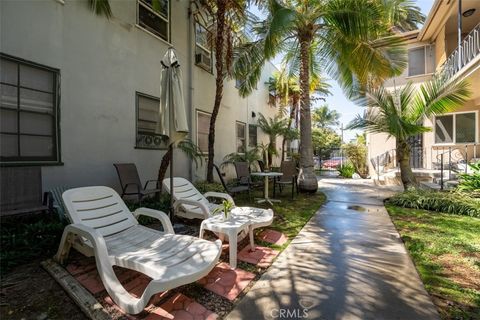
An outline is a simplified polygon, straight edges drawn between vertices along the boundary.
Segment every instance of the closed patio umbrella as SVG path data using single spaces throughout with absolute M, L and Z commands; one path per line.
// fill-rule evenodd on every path
M 172 161 L 170 161 L 170 189 L 173 194 L 173 147 L 187 136 L 189 130 L 188 129 L 183 92 L 182 78 L 180 66 L 177 56 L 174 49 L 170 47 L 165 54 L 161 62 L 162 68 L 160 80 L 160 97 L 159 116 L 157 120 L 156 133 L 168 136 L 168 143 L 172 153 Z M 171 193 L 170 204 L 170 213 L 173 218 L 173 196 Z

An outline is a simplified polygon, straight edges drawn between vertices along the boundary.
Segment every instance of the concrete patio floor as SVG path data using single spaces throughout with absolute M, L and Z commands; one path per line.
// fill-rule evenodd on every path
M 439 318 L 437 311 L 426 291 L 409 256 L 384 207 L 382 201 L 390 193 L 387 189 L 374 186 L 370 181 L 323 178 L 319 181 L 320 190 L 326 193 L 329 200 L 317 213 L 229 315 L 226 319 L 435 319 Z

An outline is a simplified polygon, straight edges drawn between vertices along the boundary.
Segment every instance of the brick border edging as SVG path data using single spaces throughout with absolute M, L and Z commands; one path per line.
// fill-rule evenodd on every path
M 79 308 L 84 312 L 87 317 L 94 320 L 110 320 L 111 317 L 101 304 L 72 276 L 60 265 L 51 259 L 49 259 L 41 262 L 41 266 L 50 274 L 74 301 Z

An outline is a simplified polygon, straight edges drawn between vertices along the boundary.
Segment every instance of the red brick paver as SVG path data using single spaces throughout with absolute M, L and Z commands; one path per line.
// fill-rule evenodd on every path
M 280 232 L 275 230 L 267 229 L 263 231 L 258 235 L 258 236 L 260 240 L 270 243 L 275 244 L 280 246 L 286 243 L 288 240 L 287 236 Z
M 250 251 L 250 245 L 249 244 L 238 253 L 237 259 L 246 262 L 256 265 L 260 267 L 265 268 L 269 267 L 272 263 L 274 259 L 279 253 L 279 251 L 270 248 L 258 246 L 255 247 L 255 251 Z
M 149 320 L 161 320 L 165 319 L 186 320 L 212 320 L 217 319 L 218 315 L 207 309 L 192 299 L 180 293 L 177 293 L 158 308 L 154 310 L 144 319 Z
M 236 298 L 255 277 L 255 274 L 238 268 L 233 270 L 227 263 L 220 263 L 205 277 L 197 282 L 202 285 L 207 289 L 232 301 Z

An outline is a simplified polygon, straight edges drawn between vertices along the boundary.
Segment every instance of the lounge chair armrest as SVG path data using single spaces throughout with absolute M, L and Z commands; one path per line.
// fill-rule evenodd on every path
M 141 215 L 142 215 L 154 218 L 159 220 L 163 226 L 164 232 L 173 234 L 175 233 L 172 225 L 168 217 L 164 212 L 157 210 L 141 207 L 143 208 L 139 208 L 133 212 L 133 214 L 136 218 Z
M 156 183 L 156 188 L 158 188 L 160 181 L 156 179 L 150 179 L 152 180 L 147 180 L 144 187 L 144 190 L 148 190 L 147 189 L 148 184 L 152 182 L 156 182 L 157 184 Z
M 190 205 L 198 207 L 201 209 L 205 217 L 206 218 L 210 217 L 211 214 L 209 209 L 206 204 L 197 201 L 185 199 L 179 199 L 175 201 L 174 206 L 174 210 L 176 211 L 180 205 Z
M 94 248 L 95 252 L 97 252 L 101 255 L 108 257 L 108 253 L 105 241 L 102 235 L 96 230 L 83 224 L 70 224 L 65 227 L 57 254 L 55 256 L 55 260 L 62 263 L 68 254 L 69 248 L 69 237 L 72 235 L 77 235 L 85 238 L 91 242 Z
M 207 198 L 209 197 L 220 198 L 224 199 L 234 204 L 235 204 L 233 199 L 230 195 L 226 193 L 212 192 L 208 192 L 203 195 Z
M 122 193 L 125 194 L 126 194 L 126 191 L 129 185 L 133 185 L 136 186 L 137 190 L 137 194 L 140 194 L 141 190 L 141 185 L 140 185 L 137 183 L 128 183 L 126 184 L 125 184 L 122 190 Z

